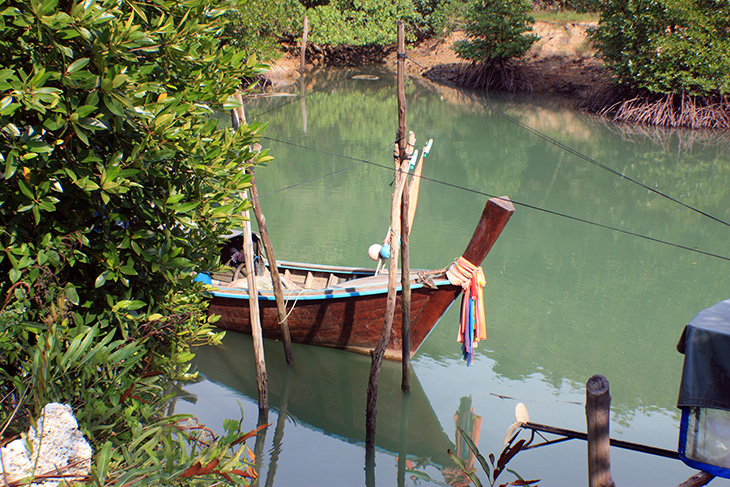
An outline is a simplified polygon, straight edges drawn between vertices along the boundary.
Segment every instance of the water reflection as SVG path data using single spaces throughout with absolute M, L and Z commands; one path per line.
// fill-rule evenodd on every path
M 272 429 L 257 438 L 255 450 L 257 458 L 262 458 L 267 435 L 273 435 L 273 443 L 267 460 L 266 485 L 272 485 L 288 428 L 306 428 L 354 445 L 365 445 L 365 396 L 370 364 L 369 357 L 319 347 L 297 346 L 294 351 L 296 362 L 291 366 L 287 366 L 281 343 L 265 340 L 265 351 L 269 384 L 269 401 L 277 416 Z M 381 373 L 378 400 L 378 418 L 376 434 L 376 449 L 399 459 L 400 473 L 403 480 L 406 462 L 423 467 L 430 465 L 440 469 L 451 464 L 447 451 L 454 446 L 444 432 L 415 374 L 411 375 L 411 393 L 403 394 L 400 390 L 400 364 L 385 361 Z M 223 388 L 238 400 L 255 404 L 257 400 L 252 341 L 249 336 L 231 332 L 227 334 L 222 345 L 218 347 L 199 347 L 193 365 L 207 381 Z

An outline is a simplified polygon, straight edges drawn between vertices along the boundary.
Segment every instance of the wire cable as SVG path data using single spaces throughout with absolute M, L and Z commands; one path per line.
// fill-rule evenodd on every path
M 730 262 L 730 257 L 725 256 L 678 244 L 600 223 L 522 202 L 511 199 L 512 204 L 578 222 L 617 232 L 626 235 L 688 251 Z M 291 185 L 266 194 L 270 194 L 281 191 L 346 170 L 365 164 L 392 171 L 394 167 L 350 156 L 343 155 L 322 149 L 314 148 L 291 142 L 263 136 L 263 139 L 325 154 L 345 159 L 358 161 L 358 163 L 322 176 Z M 495 195 L 421 175 L 421 179 L 455 189 L 491 198 L 500 198 Z M 379 154 L 391 144 L 379 150 Z
M 607 166 L 584 154 L 573 148 L 568 146 L 563 143 L 512 117 L 488 103 L 484 102 L 484 106 L 514 124 L 567 152 L 593 165 L 609 172 L 673 202 L 722 224 L 730 227 L 730 223 L 707 213 L 699 209 L 674 198 L 663 192 L 649 186 Z
M 259 198 L 262 196 L 266 196 L 280 192 L 302 185 L 342 172 L 349 170 L 367 163 L 370 164 L 375 164 L 368 160 L 364 160 L 352 157 L 345 156 L 331 152 L 318 149 L 311 149 L 323 153 L 341 158 L 350 159 L 357 161 L 357 163 L 344 168 L 338 169 L 322 175 L 295 183 L 263 194 L 259 194 Z M 308 147 L 282 141 L 265 136 L 260 137 L 267 140 L 292 145 L 301 148 L 309 149 Z M 393 144 L 388 144 L 376 152 L 371 158 L 372 159 L 378 156 L 382 152 Z M 397 143 L 398 139 L 394 142 Z

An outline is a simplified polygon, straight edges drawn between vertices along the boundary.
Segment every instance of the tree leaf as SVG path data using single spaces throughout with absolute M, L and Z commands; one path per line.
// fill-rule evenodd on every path
M 105 271 L 98 275 L 95 281 L 95 288 L 98 288 L 104 285 L 106 281 L 106 277 L 107 271 Z
M 71 74 L 86 66 L 89 63 L 90 59 L 88 58 L 81 58 L 71 63 L 66 70 L 66 74 Z

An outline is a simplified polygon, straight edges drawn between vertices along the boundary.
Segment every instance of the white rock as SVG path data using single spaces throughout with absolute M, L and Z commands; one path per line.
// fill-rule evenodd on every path
M 63 480 L 70 482 L 81 479 L 89 473 L 91 464 L 92 448 L 78 429 L 78 425 L 70 406 L 57 403 L 51 403 L 45 406 L 37 423 L 37 428 L 31 427 L 24 439 L 14 441 L 0 450 L 8 482 L 33 475 L 56 474 L 64 475 L 65 479 L 60 478 L 37 482 L 31 485 L 48 487 L 60 485 Z M 27 445 L 32 445 L 32 453 L 28 450 Z

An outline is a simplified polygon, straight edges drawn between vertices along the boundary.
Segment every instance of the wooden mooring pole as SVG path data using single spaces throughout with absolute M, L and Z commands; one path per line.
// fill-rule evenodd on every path
M 366 460 L 374 458 L 377 392 L 380 371 L 386 347 L 390 339 L 395 311 L 397 294 L 397 278 L 399 245 L 396 244 L 400 233 L 391 230 L 390 238 L 391 244 L 391 252 L 389 264 L 388 289 L 385 314 L 378 343 L 371 353 L 371 365 L 367 391 L 366 414 Z M 400 97 L 404 90 L 403 73 L 399 65 L 398 83 L 399 95 L 399 125 L 397 134 L 398 154 L 395 160 L 395 181 L 391 207 L 391 229 L 399 228 L 400 224 L 400 210 L 402 199 L 401 192 L 404 188 L 409 161 L 406 156 L 407 136 L 405 117 L 405 96 Z M 399 39 L 404 38 L 404 25 L 402 21 L 398 21 L 398 29 L 399 47 L 401 43 Z M 399 54 L 399 63 L 404 61 Z
M 586 405 L 588 456 L 589 487 L 611 487 L 615 485 L 612 479 L 610 463 L 610 406 L 611 398 L 609 392 L 609 381 L 603 375 L 595 375 L 588 380 L 586 387 Z
M 249 217 L 246 211 L 246 220 L 243 226 L 244 248 L 244 257 L 247 274 L 250 314 L 256 369 L 259 408 L 260 416 L 264 416 L 268 409 L 268 384 L 263 345 L 263 341 L 258 302 L 258 294 L 255 277 L 253 257 L 253 242 Z M 245 112 L 243 106 L 231 111 L 233 129 L 237 131 L 241 124 L 246 124 Z M 235 96 L 242 106 L 242 97 L 238 92 Z
M 410 323 L 411 301 L 409 252 L 409 236 L 410 230 L 409 211 L 409 193 L 408 188 L 404 186 L 401 199 L 401 283 L 402 291 L 401 296 L 402 318 L 401 328 L 402 346 L 402 378 L 401 389 L 406 392 L 410 390 L 409 378 L 410 370 Z M 399 21 L 397 39 L 398 43 L 397 64 L 397 92 L 399 112 L 399 154 L 401 155 L 400 170 L 408 170 L 409 162 L 404 158 L 406 143 L 406 122 L 405 75 L 405 40 L 403 23 Z M 406 174 L 401 174 L 405 182 Z
M 305 14 L 303 22 L 303 32 L 301 44 L 300 49 L 300 69 L 299 67 L 300 74 L 304 74 L 306 65 L 306 54 L 308 35 L 309 25 L 308 18 Z
M 262 330 L 260 320 L 257 285 L 255 277 L 253 251 L 253 242 L 250 221 L 244 221 L 244 257 L 247 274 L 250 314 L 256 369 L 259 409 L 260 413 L 268 410 L 268 385 L 266 367 L 264 355 Z

